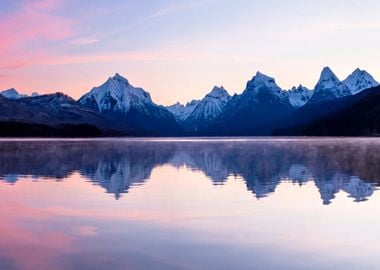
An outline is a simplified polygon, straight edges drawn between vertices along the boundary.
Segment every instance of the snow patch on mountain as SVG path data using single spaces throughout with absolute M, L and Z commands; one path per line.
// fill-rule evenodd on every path
M 209 124 L 215 119 L 222 113 L 225 106 L 231 97 L 225 89 L 221 87 L 214 86 L 210 93 L 207 94 L 196 106 L 192 112 L 187 118 L 185 123 L 187 129 L 194 131 L 200 130 L 200 129 L 205 127 Z
M 78 102 L 83 105 L 87 105 L 100 112 L 113 112 L 126 113 L 130 110 L 132 106 L 142 109 L 146 104 L 155 105 L 151 99 L 150 94 L 141 88 L 137 88 L 133 86 L 129 83 L 127 79 L 116 73 L 114 77 L 110 77 L 104 84 L 98 87 L 94 87 L 91 91 L 80 98 Z
M 287 91 L 287 93 L 289 101 L 294 108 L 298 108 L 301 107 L 307 103 L 310 99 L 313 93 L 313 91 L 301 85 L 297 86 L 299 87 L 294 87 L 291 89 Z
M 351 95 L 351 92 L 349 88 L 339 80 L 329 67 L 325 67 L 322 71 L 319 81 L 315 87 L 314 92 L 309 102 L 314 103 L 332 100 L 346 96 Z
M 180 122 L 185 121 L 195 108 L 200 102 L 200 100 L 192 100 L 192 101 L 187 103 L 184 105 L 178 102 L 172 105 L 166 107 L 174 116 L 177 121 Z
M 349 89 L 353 95 L 354 95 L 366 89 L 378 86 L 379 84 L 367 71 L 357 68 L 354 72 L 347 77 L 343 82 Z
M 33 92 L 30 96 L 26 94 L 20 94 L 16 89 L 12 88 L 11 89 L 5 90 L 0 92 L 0 95 L 8 99 L 12 99 L 14 100 L 19 99 L 25 97 L 35 97 L 40 95 L 36 92 Z
M 260 91 L 261 90 L 265 89 L 266 91 L 271 93 L 282 98 L 286 95 L 282 89 L 276 84 L 275 79 L 262 73 L 258 71 L 254 77 L 249 81 L 247 82 L 247 86 L 243 93 L 243 95 L 248 93 L 251 94 L 258 95 Z

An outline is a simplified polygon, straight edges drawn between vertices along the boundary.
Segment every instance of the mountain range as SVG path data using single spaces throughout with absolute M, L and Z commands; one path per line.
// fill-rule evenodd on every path
M 371 136 L 380 134 L 380 90 L 379 83 L 366 71 L 357 69 L 341 82 L 329 67 L 324 67 L 321 73 L 320 78 L 312 90 L 300 85 L 289 90 L 283 90 L 272 77 L 258 71 L 247 83 L 242 93 L 231 96 L 223 86 L 216 86 L 200 100 L 193 100 L 184 105 L 178 103 L 166 107 L 155 103 L 148 92 L 141 88 L 133 86 L 127 79 L 117 73 L 101 85 L 92 89 L 78 100 L 61 93 L 42 95 L 35 93 L 30 96 L 20 94 L 14 88 L 0 92 L 0 136 L 182 136 L 257 136 L 280 135 L 312 135 Z

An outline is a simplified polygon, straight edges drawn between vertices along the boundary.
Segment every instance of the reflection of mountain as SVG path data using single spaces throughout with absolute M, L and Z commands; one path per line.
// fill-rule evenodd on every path
M 344 175 L 337 175 L 332 178 L 327 180 L 323 179 L 324 180 L 315 179 L 316 186 L 317 186 L 321 195 L 321 200 L 322 198 L 324 204 L 330 204 L 331 200 L 335 198 L 335 194 L 342 190 L 349 194 L 353 198 L 354 198 L 356 202 L 364 201 L 368 197 L 372 195 L 375 189 L 374 185 L 365 182 L 356 177 Z
M 201 171 L 212 180 L 214 184 L 223 185 L 230 175 L 238 176 L 244 179 L 248 190 L 254 193 L 257 198 L 265 197 L 274 192 L 280 181 L 290 181 L 301 185 L 309 181 L 314 181 L 324 203 L 328 205 L 338 192 L 344 191 L 357 201 L 362 201 L 371 196 L 375 189 L 375 183 L 380 183 L 380 169 L 377 165 L 380 160 L 380 145 L 374 141 L 325 140 L 269 141 L 224 142 L 220 141 L 164 142 L 136 140 L 122 141 L 90 141 L 0 142 L 0 175 L 3 180 L 12 183 L 16 182 L 21 174 L 40 178 L 50 178 L 63 179 L 74 172 L 78 172 L 91 182 L 102 187 L 117 198 L 133 185 L 143 184 L 156 166 L 167 164 L 178 167 L 185 166 L 190 169 Z
M 113 142 L 76 141 L 76 142 L 63 141 L 57 142 L 52 141 L 46 142 L 24 142 L 0 143 L 0 174 L 1 178 L 8 182 L 16 182 L 19 176 L 31 176 L 37 178 L 51 178 L 62 179 L 67 178 L 72 172 L 79 172 L 91 182 L 101 186 L 111 193 L 117 198 L 123 193 L 127 192 L 130 186 L 136 184 L 140 184 L 150 177 L 150 173 L 155 166 L 167 163 L 169 158 L 173 156 L 173 151 L 167 149 L 161 153 L 158 148 L 146 147 L 142 144 Z

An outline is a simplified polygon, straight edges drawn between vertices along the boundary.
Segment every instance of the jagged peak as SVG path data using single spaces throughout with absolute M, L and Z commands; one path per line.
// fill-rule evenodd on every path
M 201 101 L 197 100 L 193 99 L 195 100 L 192 100 L 188 102 L 185 104 L 183 104 L 179 102 L 177 102 L 171 105 L 167 106 L 168 107 L 184 108 L 187 107 L 196 105 Z
M 366 71 L 358 68 L 357 67 L 343 82 L 350 90 L 352 94 L 356 94 L 365 89 L 366 89 L 377 86 L 380 84 L 373 78 L 373 76 Z
M 226 91 L 224 87 L 222 86 L 218 87 L 220 86 L 215 86 L 213 87 L 211 92 L 218 91 Z
M 323 68 L 321 73 L 320 80 L 321 81 L 332 80 L 330 79 L 335 80 L 339 81 L 339 80 L 335 74 L 331 69 L 331 68 L 327 66 Z
M 19 93 L 15 88 L 12 88 L 5 90 L 0 93 L 14 93 L 19 94 Z
M 294 86 L 288 91 L 292 92 L 307 91 L 313 91 L 311 90 L 305 86 L 304 86 L 301 84 L 297 85 L 299 86 Z
M 359 69 L 361 68 L 356 68 L 346 79 L 346 80 L 351 77 L 368 77 L 373 80 L 374 80 L 374 79 L 371 74 L 370 74 L 365 70 Z
M 360 68 L 356 68 L 353 72 L 353 74 L 356 73 L 360 73 L 364 71 L 365 73 L 365 70 L 361 70 Z
M 167 106 L 167 108 L 181 108 L 186 106 L 181 103 L 177 101 L 177 102 L 171 105 Z
M 114 73 L 116 74 L 112 77 L 110 77 L 111 80 L 116 81 L 127 84 L 129 84 L 129 80 L 128 82 L 127 78 L 124 77 L 118 73 Z
M 252 79 L 252 81 L 259 82 L 268 82 L 272 81 L 275 82 L 274 78 L 264 74 L 265 73 L 263 73 L 259 71 L 258 70 L 256 74 Z
M 0 93 L 3 96 L 8 99 L 17 99 L 23 96 L 24 95 L 20 95 L 18 91 L 16 89 L 12 88 L 5 90 L 1 92 Z
M 259 71 L 257 71 L 257 72 L 249 82 L 248 80 L 247 87 L 249 87 L 263 84 L 269 87 L 277 86 L 274 78 L 267 75 Z
M 63 98 L 69 100 L 76 101 L 73 98 L 66 94 L 62 92 L 54 92 L 56 93 L 42 94 L 44 95 L 30 96 L 24 98 L 35 99 L 40 99 L 48 97 L 55 98 Z
M 222 86 L 218 87 L 219 86 L 214 86 L 210 92 L 206 95 L 206 97 L 219 98 L 226 98 L 230 97 L 230 96 L 226 89 Z
M 276 83 L 274 78 L 264 74 L 259 71 L 258 71 L 254 77 L 249 81 L 247 83 L 246 89 L 243 93 L 258 93 L 259 89 L 263 87 L 269 90 L 277 95 L 281 95 L 282 91 L 282 90 Z
M 201 101 L 199 100 L 194 99 L 192 100 L 191 101 L 186 103 L 186 106 L 191 106 L 196 105 Z
M 338 78 L 330 68 L 331 67 L 325 66 L 327 67 L 324 67 L 321 73 L 320 78 L 317 83 L 315 87 L 315 89 L 317 92 L 321 90 L 330 89 L 335 88 L 342 84 L 341 82 Z

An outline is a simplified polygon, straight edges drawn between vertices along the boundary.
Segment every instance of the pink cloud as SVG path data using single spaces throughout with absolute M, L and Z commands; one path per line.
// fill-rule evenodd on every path
M 83 38 L 78 38 L 71 41 L 70 43 L 74 45 L 79 45 L 79 46 L 83 45 L 87 45 L 94 44 L 98 42 L 99 42 L 99 40 L 95 38 L 87 37 L 81 37 Z
M 18 68 L 29 64 L 49 54 L 48 49 L 42 49 L 48 47 L 49 42 L 63 40 L 73 35 L 71 20 L 57 15 L 49 11 L 59 8 L 62 4 L 61 0 L 38 0 L 34 1 L 24 1 L 16 11 L 0 19 L 0 38 L 2 42 L 0 44 L 0 56 L 1 60 L 0 69 L 7 70 Z M 30 46 L 32 44 L 35 46 Z M 35 49 L 37 47 L 40 49 Z
M 23 8 L 28 9 L 32 9 L 49 10 L 56 9 L 62 6 L 63 2 L 62 0 L 25 0 L 23 4 Z

